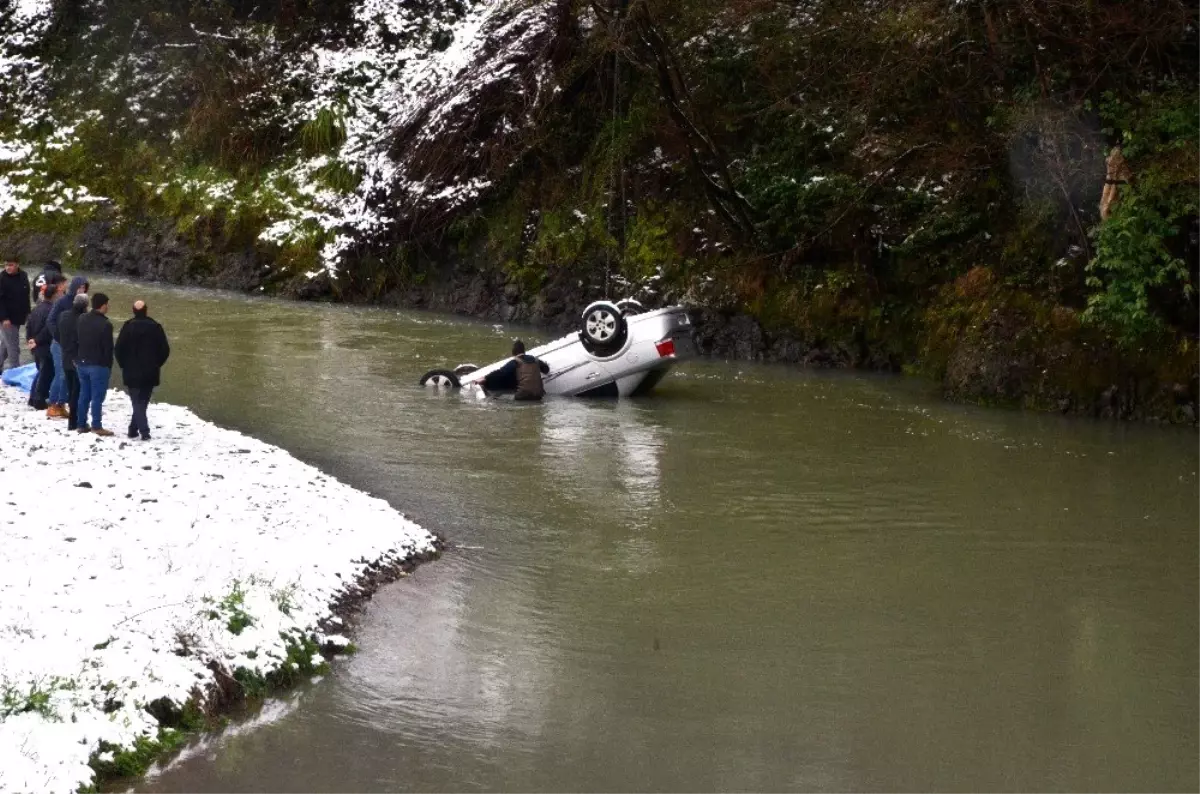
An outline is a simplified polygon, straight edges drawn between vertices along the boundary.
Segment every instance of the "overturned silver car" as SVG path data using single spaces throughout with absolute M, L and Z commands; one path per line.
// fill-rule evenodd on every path
M 550 367 L 543 379 L 546 394 L 583 397 L 627 397 L 650 393 L 677 362 L 693 356 L 691 322 L 684 308 L 676 306 L 646 311 L 638 301 L 622 300 L 617 302 L 599 301 L 590 304 L 583 312 L 579 331 L 530 350 L 530 354 Z M 503 367 L 509 360 L 505 359 L 481 368 L 464 363 L 453 370 L 431 370 L 420 379 L 421 385 L 430 388 L 467 388 L 481 385 L 488 374 Z

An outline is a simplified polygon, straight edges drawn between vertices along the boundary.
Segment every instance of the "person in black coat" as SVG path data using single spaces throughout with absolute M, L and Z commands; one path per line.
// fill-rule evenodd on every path
M 38 374 L 30 393 L 29 405 L 39 410 L 47 410 L 50 388 L 55 372 L 51 350 L 52 338 L 49 331 L 47 320 L 54 301 L 66 280 L 61 276 L 52 274 L 47 281 L 43 294 L 43 300 L 31 311 L 26 328 L 27 344 L 33 355 Z
M 80 316 L 76 324 L 77 348 L 75 363 L 80 382 L 79 409 L 80 416 L 76 430 L 81 433 L 90 431 L 101 436 L 113 436 L 112 432 L 102 426 L 102 411 L 110 380 L 114 349 L 112 325 L 106 316 L 109 306 L 106 294 L 97 292 L 91 299 L 92 311 Z M 88 414 L 90 408 L 92 425 L 88 426 Z
M 71 308 L 59 315 L 58 322 L 59 342 L 61 346 L 64 372 L 67 381 L 68 399 L 68 430 L 76 430 L 78 426 L 78 410 L 80 385 L 75 362 L 78 355 L 78 338 L 77 325 L 79 317 L 87 310 L 89 299 L 86 293 L 75 293 Z
M 30 295 L 31 288 L 28 276 L 20 267 L 16 259 L 8 259 L 0 273 L 0 372 L 20 365 L 20 355 L 19 334 L 20 328 L 27 320 L 31 310 Z
M 118 336 L 115 349 L 116 360 L 122 370 L 122 378 L 129 392 L 133 406 L 133 416 L 126 435 L 132 439 L 140 434 L 143 441 L 151 437 L 146 413 L 153 389 L 159 385 L 161 369 L 169 357 L 170 349 L 165 332 L 159 323 L 148 316 L 148 307 L 144 301 L 138 300 L 133 305 L 133 317 L 124 323 Z

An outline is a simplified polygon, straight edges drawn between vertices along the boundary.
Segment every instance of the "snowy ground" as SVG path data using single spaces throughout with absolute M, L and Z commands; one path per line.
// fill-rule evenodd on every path
M 226 672 L 242 667 L 265 674 L 283 664 L 288 637 L 314 636 L 321 644 L 346 640 L 321 634 L 316 626 L 330 617 L 331 603 L 371 562 L 433 551 L 433 536 L 380 501 L 337 481 L 270 445 L 205 422 L 181 406 L 151 405 L 152 441 L 127 441 L 122 434 L 129 421 L 129 401 L 122 392 L 109 392 L 104 424 L 119 434 L 109 438 L 67 432 L 64 420 L 50 420 L 25 406 L 26 395 L 10 387 L 0 389 L 0 791 L 72 792 L 93 781 L 88 761 L 102 741 L 123 747 L 159 728 L 144 706 L 164 696 L 181 703 L 214 682 L 208 663 L 215 660 Z

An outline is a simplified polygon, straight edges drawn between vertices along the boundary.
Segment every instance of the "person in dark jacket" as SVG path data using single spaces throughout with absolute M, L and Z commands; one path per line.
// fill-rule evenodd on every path
M 62 347 L 62 355 L 68 390 L 68 430 L 77 430 L 78 424 L 79 388 L 80 384 L 75 362 L 78 355 L 78 340 L 77 325 L 79 317 L 87 311 L 89 299 L 86 293 L 80 292 L 74 296 L 72 307 L 58 318 L 59 342 Z
M 54 275 L 62 276 L 62 267 L 60 263 L 55 260 L 50 260 L 44 266 L 31 289 L 31 299 L 35 304 L 43 297 L 42 289 L 48 285 L 50 277 Z
M 514 400 L 527 401 L 540 401 L 545 394 L 542 375 L 550 372 L 548 364 L 526 353 L 524 343 L 520 340 L 515 340 L 512 350 L 513 358 L 502 367 L 486 376 L 482 385 L 485 391 L 504 391 L 515 390 Z
M 77 340 L 78 347 L 75 362 L 80 381 L 79 409 L 80 417 L 76 430 L 81 433 L 90 431 L 101 436 L 112 436 L 112 432 L 104 428 L 102 422 L 102 408 L 110 381 L 114 347 L 112 325 L 106 316 L 109 302 L 106 295 L 98 292 L 92 298 L 92 311 L 81 316 L 77 322 Z M 90 407 L 92 424 L 88 425 L 88 413 Z
M 52 338 L 51 349 L 56 374 L 50 388 L 48 414 L 49 418 L 67 418 L 66 404 L 69 396 L 66 372 L 63 360 L 62 347 L 59 340 L 58 322 L 61 315 L 70 310 L 75 295 L 80 292 L 86 293 L 88 289 L 88 280 L 81 276 L 75 276 L 70 282 L 67 292 L 56 299 L 48 316 L 47 325 Z
M 31 308 L 30 296 L 31 290 L 28 276 L 15 259 L 8 259 L 0 273 L 0 372 L 20 365 L 20 344 L 19 340 L 20 328 L 28 319 Z
M 29 404 L 39 410 L 46 410 L 48 406 L 47 398 L 54 375 L 54 369 L 51 351 L 51 339 L 47 325 L 48 316 L 62 283 L 62 277 L 51 274 L 42 292 L 43 298 L 30 314 L 26 327 L 27 344 L 33 355 L 38 374 L 30 394 Z
M 122 325 L 115 347 L 115 357 L 122 370 L 122 377 L 131 397 L 134 412 L 126 435 L 131 439 L 140 435 L 142 440 L 150 440 L 150 431 L 146 413 L 153 389 L 160 385 L 160 373 L 171 352 L 165 332 L 159 323 L 148 316 L 148 307 L 144 301 L 138 299 L 133 305 L 133 317 Z

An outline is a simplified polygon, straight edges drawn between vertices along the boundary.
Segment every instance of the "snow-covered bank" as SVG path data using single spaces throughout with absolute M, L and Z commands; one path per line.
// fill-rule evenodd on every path
M 159 722 L 145 707 L 164 698 L 181 705 L 194 696 L 206 697 L 233 680 L 260 680 L 285 666 L 305 670 L 322 662 L 313 645 L 345 644 L 345 639 L 321 630 L 339 622 L 330 610 L 360 580 L 374 578 L 372 565 L 434 553 L 436 538 L 379 500 L 345 485 L 272 446 L 203 421 L 183 407 L 151 405 L 152 441 L 125 441 L 130 405 L 124 393 L 109 392 L 104 423 L 119 434 L 110 438 L 76 434 L 25 405 L 26 394 L 0 386 L 0 722 L 0 791 L 72 792 L 94 782 L 89 758 L 158 734 Z

